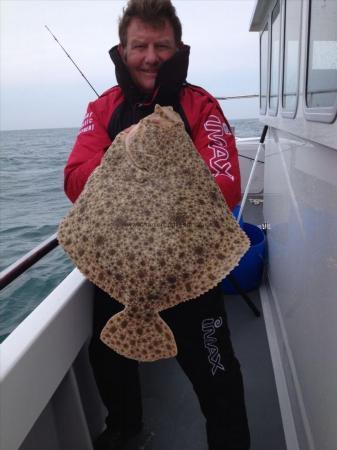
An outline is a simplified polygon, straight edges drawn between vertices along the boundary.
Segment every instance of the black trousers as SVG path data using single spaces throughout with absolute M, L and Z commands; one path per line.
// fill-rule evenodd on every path
M 196 393 L 203 413 L 206 419 L 207 440 L 210 450 L 248 450 L 250 446 L 250 438 L 246 413 L 242 377 L 239 363 L 234 354 L 221 290 L 219 286 L 196 299 L 186 302 L 160 313 L 174 333 L 178 350 L 177 361 L 191 382 Z M 108 410 L 107 424 L 109 428 L 128 433 L 138 429 L 142 421 L 142 407 L 140 383 L 137 362 L 119 355 L 102 343 L 99 338 L 100 332 L 109 318 L 124 307 L 97 287 L 94 310 L 94 330 L 89 349 L 90 358 L 99 391 L 103 401 Z

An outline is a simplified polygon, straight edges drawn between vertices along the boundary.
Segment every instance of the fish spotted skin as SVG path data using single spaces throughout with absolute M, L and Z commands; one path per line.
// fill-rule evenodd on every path
M 59 226 L 58 237 L 60 243 L 78 268 L 87 278 L 125 306 L 125 310 L 109 321 L 102 331 L 101 339 L 114 350 L 128 357 L 143 361 L 150 361 L 175 355 L 177 351 L 173 335 L 157 313 L 182 302 L 196 298 L 214 287 L 233 270 L 249 247 L 249 240 L 230 212 L 213 176 L 195 148 L 178 114 L 170 107 L 161 107 L 157 105 L 154 113 L 143 119 L 136 125 L 118 135 L 107 151 L 99 167 L 93 172 L 79 197 Z

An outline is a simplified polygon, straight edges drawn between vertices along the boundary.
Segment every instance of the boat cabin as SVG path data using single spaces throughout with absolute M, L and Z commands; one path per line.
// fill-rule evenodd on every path
M 287 446 L 288 450 L 299 449 L 331 450 L 336 447 L 337 437 L 336 419 L 337 415 L 337 361 L 335 348 L 337 319 L 337 217 L 336 213 L 337 191 L 337 0 L 300 0 L 266 1 L 257 1 L 249 30 L 259 32 L 260 40 L 260 121 L 270 128 L 265 143 L 263 216 L 268 229 L 268 254 L 267 277 L 260 291 L 274 370 Z

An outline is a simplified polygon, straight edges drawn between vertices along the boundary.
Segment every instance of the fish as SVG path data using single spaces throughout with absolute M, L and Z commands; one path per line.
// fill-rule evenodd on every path
M 154 112 L 127 130 L 119 133 L 106 152 L 100 164 L 90 176 L 82 192 L 58 227 L 58 241 L 79 270 L 92 282 L 126 307 L 110 318 L 101 332 L 100 339 L 108 346 L 120 354 L 139 361 L 153 361 L 178 355 L 174 335 L 159 313 L 183 302 L 195 299 L 220 283 L 237 265 L 250 246 L 250 241 L 233 216 L 211 172 L 198 152 L 186 130 L 180 117 L 172 108 L 156 105 Z

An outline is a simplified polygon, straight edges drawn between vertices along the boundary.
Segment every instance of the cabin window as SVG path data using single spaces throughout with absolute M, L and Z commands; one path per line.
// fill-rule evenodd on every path
M 260 113 L 265 115 L 267 104 L 267 91 L 268 69 L 268 23 L 260 36 Z
M 319 0 L 312 0 L 310 4 L 309 38 L 307 80 L 306 101 L 307 107 L 312 108 L 317 108 L 334 109 L 337 104 L 337 1 Z
M 278 105 L 278 97 L 279 75 L 279 65 L 280 43 L 280 6 L 278 1 L 272 12 L 271 19 L 271 52 L 270 75 L 270 85 L 269 108 L 269 112 L 277 114 L 276 113 Z
M 284 55 L 283 78 L 283 83 L 282 102 L 283 112 L 290 113 L 293 118 L 296 110 L 298 97 L 299 65 L 300 50 L 301 12 L 302 0 L 287 0 L 285 4 L 284 41 Z

